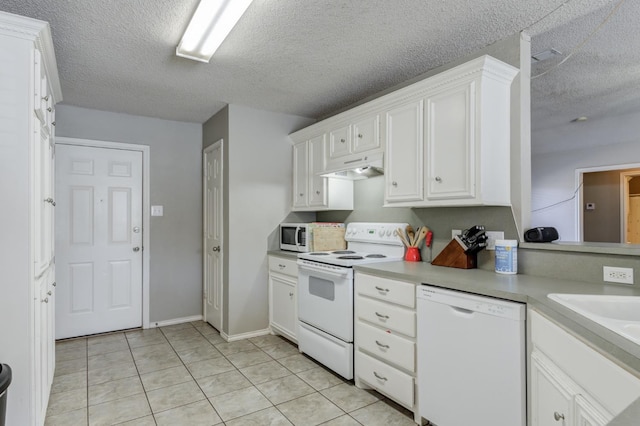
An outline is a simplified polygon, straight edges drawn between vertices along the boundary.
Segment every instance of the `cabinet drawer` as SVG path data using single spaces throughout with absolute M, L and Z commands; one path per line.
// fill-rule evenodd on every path
M 407 407 L 412 407 L 414 400 L 414 381 L 413 377 L 398 370 L 361 352 L 356 351 L 355 366 L 356 376 L 377 390 L 393 399 L 397 402 Z
M 410 283 L 396 281 L 368 275 L 358 274 L 355 283 L 357 293 L 363 295 L 413 308 L 415 307 L 415 285 Z
M 297 279 L 298 272 L 297 259 L 286 259 L 281 257 L 275 256 L 269 256 L 268 260 L 269 264 L 269 270 L 294 277 Z
M 356 297 L 356 310 L 358 318 L 375 324 L 386 329 L 394 331 L 412 337 L 416 337 L 416 314 L 414 310 L 363 297 Z
M 365 350 L 384 360 L 394 364 L 411 372 L 415 372 L 415 342 L 399 336 L 388 333 L 381 329 L 360 322 L 356 322 L 356 346 Z

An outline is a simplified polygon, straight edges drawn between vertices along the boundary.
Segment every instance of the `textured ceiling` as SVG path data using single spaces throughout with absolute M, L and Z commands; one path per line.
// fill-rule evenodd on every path
M 45 20 L 51 23 L 65 104 L 117 112 L 191 122 L 204 122 L 228 103 L 317 118 L 326 116 L 351 104 L 525 29 L 531 34 L 533 53 L 552 47 L 566 53 L 579 44 L 602 20 L 619 0 L 346 0 L 255 0 L 208 65 L 176 57 L 175 48 L 198 0 L 81 1 L 77 0 L 1 0 L 0 10 Z M 580 115 L 596 116 L 638 110 L 640 67 L 640 39 L 632 30 L 637 31 L 640 0 L 627 0 L 606 26 L 577 54 L 557 69 L 532 82 L 533 129 L 560 126 Z M 535 75 L 553 66 L 553 60 L 532 66 Z

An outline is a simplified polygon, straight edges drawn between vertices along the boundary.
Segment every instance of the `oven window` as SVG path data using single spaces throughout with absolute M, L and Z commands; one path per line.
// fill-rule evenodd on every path
M 335 301 L 335 283 L 332 281 L 312 276 L 309 276 L 309 293 L 315 296 L 331 301 Z

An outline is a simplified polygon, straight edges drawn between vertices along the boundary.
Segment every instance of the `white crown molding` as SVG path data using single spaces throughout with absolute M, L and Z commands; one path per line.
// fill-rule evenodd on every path
M 53 98 L 54 104 L 63 100 L 53 42 L 49 23 L 47 22 L 21 16 L 4 12 L 0 12 L 0 35 L 18 38 L 33 41 L 36 47 L 41 53 L 42 60 L 47 74 Z

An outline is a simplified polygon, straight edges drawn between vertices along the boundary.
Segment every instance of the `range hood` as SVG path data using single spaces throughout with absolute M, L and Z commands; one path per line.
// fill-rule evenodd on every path
M 383 174 L 383 152 L 367 154 L 356 156 L 349 156 L 339 162 L 332 162 L 327 165 L 327 170 L 320 175 L 324 177 L 338 178 L 348 180 L 359 180 L 381 175 Z

